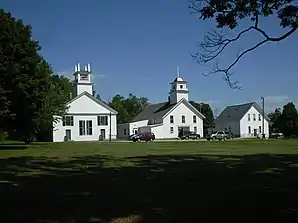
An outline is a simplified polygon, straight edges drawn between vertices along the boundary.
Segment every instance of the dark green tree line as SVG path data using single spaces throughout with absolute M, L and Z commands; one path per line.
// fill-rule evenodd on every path
M 138 97 L 135 95 L 130 93 L 127 98 L 118 94 L 113 97 L 111 102 L 108 103 L 110 107 L 111 107 L 117 111 L 118 111 L 117 122 L 118 124 L 124 123 L 131 122 L 135 116 L 142 112 L 145 107 L 149 105 L 149 100 L 145 97 Z
M 66 101 L 70 98 L 69 90 L 70 82 L 61 77 L 52 75 L 52 68 L 40 54 L 40 44 L 32 39 L 31 30 L 31 26 L 25 24 L 20 20 L 15 19 L 11 14 L 0 8 L 0 100 L 0 128 L 2 132 L 8 132 L 10 136 L 28 143 L 35 139 L 45 128 L 51 128 L 54 114 L 58 116 L 64 114 L 66 107 Z
M 271 132 L 281 132 L 283 133 L 285 137 L 289 138 L 294 136 L 297 137 L 298 135 L 298 115 L 297 110 L 293 102 L 290 102 L 283 106 L 282 112 L 281 109 L 277 109 L 273 112 L 268 115 L 270 117 L 271 121 Z
M 208 128 L 214 128 L 214 117 L 213 112 L 210 105 L 206 103 L 205 103 L 190 101 L 191 104 L 206 117 L 205 118 L 203 121 L 203 126 L 205 134 L 206 133 Z

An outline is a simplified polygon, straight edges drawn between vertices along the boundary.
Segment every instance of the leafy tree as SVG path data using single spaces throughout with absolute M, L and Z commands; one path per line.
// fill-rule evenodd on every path
M 99 94 L 96 94 L 96 98 L 99 100 L 101 100 L 101 98 Z
M 31 27 L 25 24 L 20 20 L 13 18 L 11 14 L 6 12 L 0 8 L 0 81 L 1 113 L 0 115 L 2 128 L 9 133 L 29 144 L 35 138 L 42 126 L 53 121 L 52 114 L 60 115 L 65 112 L 66 104 L 65 99 L 57 96 L 61 96 L 62 88 L 58 88 L 54 77 L 52 77 L 52 70 L 50 66 L 39 53 L 40 48 L 39 43 L 31 39 Z
M 53 118 L 59 116 L 63 116 L 66 110 L 66 103 L 72 98 L 71 94 L 73 89 L 72 82 L 67 78 L 62 76 L 56 75 L 51 75 L 49 80 L 49 84 L 43 100 L 41 108 L 39 112 L 40 114 L 40 123 L 38 135 L 38 139 L 41 141 L 50 140 L 52 135 L 52 125 L 60 119 L 58 118 Z
M 274 112 L 268 114 L 269 119 L 270 117 L 270 121 L 272 124 L 270 126 L 270 132 L 281 132 L 281 128 L 280 117 L 282 113 L 281 110 L 282 109 L 276 108 Z
M 298 123 L 298 115 L 297 110 L 295 106 L 292 102 L 289 103 L 283 106 L 283 110 L 282 113 L 279 117 L 279 121 L 281 130 L 285 136 L 289 137 L 289 138 L 293 135 L 297 135 Z
M 138 97 L 132 94 L 131 94 L 126 98 L 118 94 L 114 96 L 112 100 L 109 104 L 112 108 L 118 111 L 117 121 L 119 124 L 122 123 L 126 123 L 132 121 L 135 116 L 142 112 L 145 107 L 149 105 L 148 99 L 144 97 L 142 97 L 138 98 Z
M 3 117 L 6 123 L 6 127 L 11 131 L 15 131 L 19 135 L 25 134 L 24 138 L 31 138 L 36 121 L 37 111 L 37 104 L 34 100 L 36 97 L 37 88 L 40 81 L 36 77 L 36 71 L 40 58 L 38 54 L 39 46 L 37 42 L 31 40 L 31 27 L 23 24 L 21 20 L 15 20 L 10 13 L 7 13 L 0 9 L 0 76 L 1 80 L 0 83 L 4 83 L 3 86 L 5 93 L 6 91 L 5 97 L 9 105 L 9 111 L 10 117 L 6 116 Z
M 141 97 L 139 98 L 134 95 L 130 93 L 128 97 L 124 101 L 124 108 L 126 109 L 128 116 L 128 120 L 131 121 L 137 115 L 143 111 L 146 106 L 148 106 L 148 99 L 144 97 Z
M 214 30 L 211 32 L 207 33 L 200 45 L 200 51 L 192 55 L 195 60 L 199 63 L 207 63 L 211 61 L 215 61 L 224 51 L 228 47 L 234 42 L 238 41 L 241 37 L 250 32 L 255 32 L 259 33 L 262 39 L 252 46 L 239 53 L 229 66 L 223 68 L 216 62 L 214 70 L 204 75 L 209 75 L 219 73 L 224 74 L 225 80 L 231 88 L 240 88 L 237 81 L 231 81 L 231 70 L 237 63 L 241 59 L 248 53 L 255 50 L 266 43 L 273 42 L 279 42 L 285 39 L 297 31 L 298 25 L 298 6 L 294 4 L 295 0 L 249 0 L 245 1 L 235 0 L 208 0 L 204 1 L 198 0 L 190 0 L 189 8 L 200 15 L 200 19 L 206 20 L 209 19 L 214 19 L 217 24 L 217 28 L 221 31 Z M 281 28 L 286 30 L 282 35 L 275 37 L 269 35 L 265 30 L 261 28 L 260 21 L 262 17 L 272 17 L 279 21 Z M 240 22 L 246 20 L 250 20 L 251 24 L 233 37 L 229 37 L 226 32 L 223 31 L 223 28 L 233 30 L 238 26 Z
M 206 132 L 208 128 L 213 128 L 214 126 L 214 117 L 213 112 L 210 105 L 206 103 L 203 103 L 191 101 L 190 102 L 196 109 L 202 113 L 205 117 L 203 124 L 204 132 Z
M 119 123 L 119 124 L 128 122 L 129 119 L 128 118 L 129 115 L 128 114 L 124 104 L 125 97 L 122 96 L 118 94 L 114 96 L 112 100 L 108 105 L 117 111 L 118 111 L 117 119 L 117 123 Z
M 3 89 L 5 88 L 0 85 L 0 131 L 1 133 L 1 129 L 3 131 L 1 128 L 2 127 L 4 123 L 3 124 L 5 117 L 7 117 L 9 114 L 9 102 L 6 95 L 8 93 Z

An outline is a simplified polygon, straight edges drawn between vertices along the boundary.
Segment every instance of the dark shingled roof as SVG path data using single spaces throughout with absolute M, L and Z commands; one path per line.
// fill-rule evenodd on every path
M 224 109 L 218 117 L 217 116 L 216 122 L 227 122 L 225 121 L 234 122 L 239 122 L 243 116 L 247 113 L 249 109 L 253 106 L 262 114 L 262 110 L 255 102 L 251 102 L 251 103 L 242 104 L 238 105 L 228 106 Z M 265 119 L 269 120 L 268 119 L 268 117 L 265 113 Z
M 177 104 L 174 104 L 170 105 L 169 102 L 161 102 L 163 103 L 153 104 L 152 104 L 148 106 L 139 114 L 131 121 L 135 122 L 143 120 L 160 119 L 176 105 Z M 156 122 L 155 124 L 157 124 Z

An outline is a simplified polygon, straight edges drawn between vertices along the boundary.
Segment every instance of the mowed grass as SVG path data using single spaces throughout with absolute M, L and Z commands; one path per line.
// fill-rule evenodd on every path
M 4 222 L 145 222 L 212 222 L 227 221 L 249 222 L 258 221 L 291 222 L 298 217 L 298 140 L 234 140 L 223 142 L 205 142 L 188 141 L 141 143 L 123 142 L 101 142 L 37 143 L 26 147 L 22 145 L 0 145 L 0 188 L 1 200 L 4 205 L 0 219 Z

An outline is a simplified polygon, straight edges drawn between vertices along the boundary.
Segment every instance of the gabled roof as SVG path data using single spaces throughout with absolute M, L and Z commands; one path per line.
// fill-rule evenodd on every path
M 84 92 L 78 95 L 75 98 L 71 99 L 68 103 L 67 101 L 68 106 L 70 104 L 81 97 L 85 95 L 86 96 L 100 105 L 108 110 L 112 113 L 114 114 L 118 114 L 118 112 L 109 106 L 104 102 L 98 99 L 92 95 L 85 91 Z
M 155 122 L 156 125 L 158 122 L 162 122 L 162 118 L 163 118 L 169 113 L 176 108 L 179 104 L 183 103 L 190 109 L 197 114 L 203 118 L 205 118 L 202 114 L 185 99 L 181 99 L 178 103 L 172 104 L 171 104 L 168 102 L 164 102 L 147 106 L 143 111 L 132 120 L 132 122 L 135 122 L 145 120 L 149 120 L 156 119 L 157 122 Z
M 256 102 L 253 102 L 249 103 L 243 104 L 228 106 L 226 107 L 217 118 L 216 121 L 217 122 L 228 122 L 226 121 L 233 122 L 239 122 L 242 118 L 249 110 L 252 106 L 253 107 L 262 115 L 263 111 Z M 270 120 L 266 113 L 264 118 L 268 121 Z
M 172 104 L 172 105 L 168 102 L 161 102 L 163 103 L 152 104 L 148 106 L 139 114 L 131 121 L 134 122 L 145 120 L 156 119 L 160 119 L 173 108 L 176 104 Z

